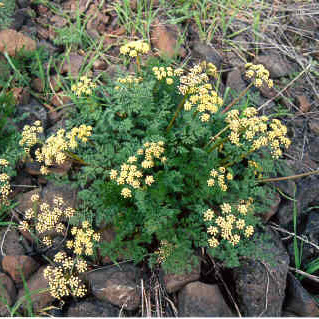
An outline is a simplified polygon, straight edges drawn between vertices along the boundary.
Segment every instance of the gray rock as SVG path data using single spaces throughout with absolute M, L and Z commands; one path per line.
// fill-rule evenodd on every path
M 116 267 L 116 266 L 91 272 L 87 275 L 87 279 L 91 288 L 93 295 L 100 300 L 109 302 L 126 310 L 134 310 L 139 307 L 141 299 L 141 294 L 139 286 L 140 274 L 139 269 L 129 264 L 125 264 L 120 267 Z
M 91 298 L 91 299 L 78 302 L 71 304 L 67 312 L 67 316 L 70 317 L 118 317 L 119 311 L 118 309 L 109 303 Z
M 271 54 L 267 55 L 261 55 L 256 58 L 254 62 L 256 64 L 262 64 L 270 73 L 270 78 L 278 78 L 289 75 L 290 74 L 296 71 L 293 65 L 286 60 L 285 58 L 278 54 Z
M 179 292 L 178 297 L 178 309 L 180 317 L 228 317 L 232 316 L 232 312 L 226 303 L 219 289 L 218 285 L 208 285 L 197 281 L 188 284 Z
M 304 231 L 298 234 L 306 238 L 315 245 L 319 245 L 319 217 L 318 210 L 313 210 L 308 215 Z M 301 260 L 302 264 L 306 264 L 314 259 L 318 257 L 318 250 L 313 246 L 303 242 Z M 288 246 L 288 250 L 291 260 L 294 260 L 295 257 L 293 240 Z
M 247 85 L 243 78 L 242 77 L 242 72 L 241 70 L 236 68 L 237 69 L 234 69 L 228 73 L 227 78 L 226 87 L 228 87 L 234 91 L 235 91 L 235 97 L 247 87 Z
M 199 61 L 206 61 L 212 63 L 219 69 L 221 66 L 223 58 L 222 57 L 218 51 L 211 45 L 206 44 L 199 41 L 198 41 L 191 43 L 192 49 L 192 53 L 193 57 L 199 59 Z
M 298 280 L 290 273 L 288 273 L 287 282 L 287 286 L 285 303 L 284 310 L 286 312 L 291 312 L 299 316 L 306 317 L 314 317 L 319 316 L 319 307 L 307 291 L 304 289 L 299 280 Z
M 312 133 L 316 134 L 314 135 L 319 135 L 319 120 L 317 119 L 311 119 L 309 122 L 309 127 Z
M 242 316 L 271 316 L 276 317 L 281 316 L 282 307 L 285 295 L 286 281 L 289 263 L 289 257 L 277 234 L 268 228 L 266 234 L 270 236 L 269 242 L 265 242 L 258 244 L 263 246 L 259 247 L 262 251 L 262 255 L 272 259 L 265 261 L 255 260 L 250 258 L 243 262 L 241 266 L 233 269 L 233 276 L 237 298 Z
M 165 288 L 168 293 L 172 293 L 177 291 L 179 290 L 187 284 L 191 282 L 196 281 L 200 278 L 200 271 L 201 273 L 200 267 L 200 263 L 197 264 L 197 265 L 192 268 L 192 271 L 184 274 L 174 274 L 166 273 L 164 272 L 163 276 L 163 280 Z
M 296 196 L 296 201 L 297 215 L 299 216 L 305 214 L 305 210 L 307 209 L 310 204 L 315 205 L 319 203 L 319 189 L 318 185 L 319 185 L 318 179 L 314 176 L 311 176 L 304 179 L 298 184 Z M 292 224 L 293 218 L 293 201 L 286 201 L 286 203 L 280 206 L 279 210 L 276 216 L 278 218 L 280 225 L 285 226 Z M 290 194 L 289 196 L 293 197 L 293 193 L 292 196 Z
M 18 123 L 18 127 L 23 130 L 24 125 L 33 125 L 34 121 L 40 120 L 44 129 L 47 128 L 48 124 L 48 118 L 47 113 L 45 108 L 34 99 L 33 100 L 32 98 L 30 103 L 26 105 L 18 105 L 16 114 L 17 116 L 21 116 L 26 115 L 26 113 L 30 114 L 23 120 Z

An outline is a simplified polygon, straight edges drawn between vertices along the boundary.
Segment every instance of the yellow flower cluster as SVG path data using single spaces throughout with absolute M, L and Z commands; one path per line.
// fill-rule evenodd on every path
M 87 289 L 80 279 L 76 273 L 81 273 L 87 271 L 87 264 L 84 260 L 78 259 L 69 258 L 65 252 L 60 252 L 55 255 L 54 260 L 57 266 L 48 266 L 44 271 L 44 276 L 48 281 L 50 292 L 52 296 L 58 299 L 69 296 L 79 297 L 83 297 L 87 293 Z
M 82 222 L 82 228 L 74 227 L 71 229 L 71 233 L 74 237 L 74 240 L 69 240 L 66 244 L 67 248 L 72 249 L 76 255 L 81 255 L 83 254 L 88 256 L 93 255 L 93 248 L 94 242 L 96 242 L 100 240 L 100 235 L 99 233 L 95 233 L 93 229 L 92 229 L 87 221 Z
M 146 43 L 141 40 L 137 41 L 132 41 L 120 47 L 120 53 L 125 55 L 129 55 L 131 57 L 135 57 L 139 55 L 137 54 L 145 54 L 149 52 L 150 48 L 150 46 Z
M 110 179 L 116 181 L 118 185 L 125 185 L 130 186 L 134 189 L 138 189 L 142 187 L 142 180 L 144 179 L 145 186 L 151 186 L 155 181 L 153 175 L 144 175 L 143 170 L 151 168 L 155 166 L 155 161 L 156 159 L 161 161 L 161 163 L 165 163 L 166 157 L 161 155 L 165 152 L 163 140 L 158 142 L 148 142 L 144 143 L 144 148 L 140 148 L 137 152 L 137 156 L 130 156 L 127 161 L 127 163 L 122 164 L 120 171 L 112 169 L 110 172 Z M 121 194 L 124 198 L 128 198 L 132 197 L 132 191 L 129 187 L 122 188 Z
M 203 62 L 203 63 L 195 65 L 195 66 L 191 68 L 187 75 L 182 76 L 180 77 L 180 81 L 179 90 L 182 95 L 191 94 L 197 93 L 201 86 L 209 81 L 209 75 L 217 76 L 217 71 L 216 66 L 211 63 L 206 64 L 206 62 Z
M 7 166 L 8 168 L 9 163 L 8 161 L 4 159 L 0 159 L 0 207 L 9 205 L 9 201 L 8 197 L 12 190 L 11 191 L 10 181 L 9 183 L 10 178 L 8 174 L 4 172 L 4 170 Z
M 55 164 L 61 165 L 65 162 L 67 158 L 66 151 L 73 150 L 77 148 L 78 144 L 77 140 L 84 142 L 84 143 L 88 141 L 88 137 L 92 135 L 92 126 L 81 125 L 80 127 L 74 127 L 71 131 L 67 133 L 64 129 L 60 129 L 57 133 L 51 136 L 44 142 L 42 146 L 38 148 L 35 152 L 36 160 L 44 165 L 41 168 L 41 174 L 48 174 L 49 172 L 48 167 Z M 31 147 L 37 143 L 41 143 L 37 136 L 39 131 L 32 128 L 43 129 L 36 125 L 40 123 L 34 122 L 35 126 L 25 126 L 22 133 L 23 138 L 20 142 L 20 145 L 26 145 L 26 152 L 29 153 Z
M 173 253 L 174 249 L 175 248 L 173 244 L 165 240 L 161 240 L 160 245 L 160 246 L 156 252 L 155 250 L 155 254 L 159 256 L 157 256 L 157 261 L 158 263 L 162 263 L 166 261 L 167 257 L 168 257 Z
M 75 211 L 72 207 L 65 207 L 65 203 L 61 197 L 55 197 L 53 200 L 53 207 L 51 207 L 46 203 L 39 204 L 40 198 L 38 194 L 33 194 L 30 200 L 34 203 L 33 208 L 26 209 L 24 217 L 26 219 L 20 223 L 19 228 L 26 231 L 31 231 L 33 227 L 34 227 L 38 235 L 42 236 L 42 241 L 44 245 L 48 246 L 52 246 L 52 241 L 51 237 L 47 233 L 53 231 L 59 233 L 64 233 L 66 229 L 62 221 L 66 218 L 68 219 L 74 215 Z
M 158 81 L 161 81 L 162 79 L 166 79 L 166 83 L 169 85 L 173 84 L 174 82 L 173 76 L 180 76 L 183 72 L 183 70 L 181 69 L 175 69 L 174 71 L 172 67 L 153 67 L 152 70 L 154 74 Z
M 273 86 L 273 82 L 269 77 L 269 71 L 261 64 L 259 64 L 255 65 L 251 63 L 247 63 L 245 66 L 246 70 L 247 69 L 245 74 L 247 78 L 252 79 L 254 84 L 256 87 L 260 87 L 264 85 L 265 84 L 270 88 L 274 87 Z
M 251 237 L 254 232 L 254 227 L 251 225 L 247 225 L 245 217 L 249 212 L 252 213 L 252 199 L 246 200 L 248 201 L 241 200 L 238 205 L 233 206 L 228 203 L 223 203 L 220 207 L 220 213 L 216 212 L 210 209 L 204 212 L 203 217 L 204 221 L 207 222 L 207 232 L 209 236 L 208 243 L 210 247 L 214 248 L 218 247 L 221 241 L 225 241 L 229 242 L 233 246 L 237 245 L 243 236 L 247 238 Z
M 86 76 L 81 76 L 79 81 L 77 84 L 73 84 L 71 87 L 71 90 L 78 96 L 87 95 L 91 95 L 93 91 L 96 87 L 96 84 L 92 82 L 93 81 Z
M 141 77 L 135 77 L 131 75 L 126 76 L 128 77 L 122 78 L 118 78 L 118 82 L 124 84 L 137 84 L 143 81 L 143 78 Z
M 217 70 L 216 66 L 211 63 L 206 64 L 206 62 L 193 66 L 195 67 L 191 68 L 188 74 L 180 77 L 180 81 L 179 90 L 182 95 L 187 96 L 187 98 L 184 104 L 184 110 L 189 111 L 196 106 L 196 111 L 201 113 L 200 118 L 201 122 L 209 122 L 211 115 L 216 113 L 223 103 L 222 97 L 221 99 L 215 90 L 213 90 L 212 85 L 208 83 L 209 79 L 209 75 L 216 77 L 217 75 Z
M 43 132 L 43 128 L 40 121 L 35 121 L 33 125 L 34 126 L 26 125 L 24 126 L 22 134 L 22 139 L 19 141 L 19 145 L 25 147 L 24 149 L 27 154 L 31 153 L 30 152 L 31 147 L 38 143 L 38 134 L 44 133 Z
M 227 191 L 228 187 L 225 182 L 225 180 L 229 180 L 228 181 L 233 179 L 233 176 L 231 172 L 227 172 L 225 168 L 226 167 L 219 167 L 219 169 L 218 170 L 212 169 L 210 173 L 211 179 L 210 177 L 207 181 L 208 186 L 211 187 L 216 186 L 218 185 L 220 189 L 224 192 Z
M 250 142 L 252 151 L 255 151 L 263 147 L 269 146 L 270 147 L 273 158 L 277 159 L 282 155 L 281 146 L 288 148 L 291 142 L 286 136 L 287 132 L 286 126 L 282 124 L 280 120 L 276 119 L 271 120 L 271 122 L 267 116 L 257 116 L 257 111 L 254 107 L 249 107 L 241 113 L 237 110 L 232 110 L 228 112 L 225 120 L 229 125 L 230 130 L 229 139 L 231 143 L 241 147 L 243 141 Z

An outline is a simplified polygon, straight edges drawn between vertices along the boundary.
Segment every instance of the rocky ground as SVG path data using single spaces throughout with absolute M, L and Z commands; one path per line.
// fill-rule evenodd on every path
M 124 261 L 114 266 L 107 257 L 87 273 L 85 279 L 91 289 L 89 295 L 82 299 L 68 299 L 62 307 L 46 290 L 47 284 L 43 277 L 44 266 L 30 236 L 11 227 L 0 230 L 0 281 L 3 286 L 1 292 L 11 307 L 18 300 L 22 301 L 19 308 L 23 312 L 28 308 L 27 299 L 21 298 L 31 291 L 32 308 L 35 313 L 41 315 L 68 316 L 162 316 L 319 316 L 318 298 L 319 294 L 319 273 L 306 274 L 302 281 L 296 278 L 299 272 L 295 268 L 293 242 L 293 202 L 286 196 L 293 197 L 295 185 L 298 215 L 298 235 L 303 241 L 302 265 L 318 256 L 319 246 L 319 217 L 318 213 L 319 181 L 317 175 L 275 184 L 281 192 L 271 210 L 265 214 L 265 225 L 271 241 L 276 245 L 264 249 L 274 257 L 274 265 L 261 260 L 246 259 L 240 268 L 226 269 L 207 256 L 188 275 L 175 275 L 162 272 L 152 273 Z M 246 87 L 241 75 L 246 60 L 261 63 L 270 71 L 270 77 L 275 80 L 276 89 L 257 91 L 250 102 L 266 114 L 285 112 L 284 120 L 293 143 L 285 157 L 288 164 L 296 174 L 307 172 L 318 169 L 319 155 L 319 71 L 316 67 L 319 59 L 319 3 L 274 1 L 266 15 L 274 20 L 258 33 L 258 41 L 252 32 L 244 30 L 251 23 L 247 17 L 237 16 L 232 20 L 230 28 L 234 36 L 227 42 L 218 31 L 210 44 L 200 41 L 198 26 L 190 20 L 187 24 L 173 25 L 166 23 L 162 10 L 153 22 L 149 36 L 155 53 L 177 58 L 181 61 L 190 60 L 204 60 L 214 63 L 223 73 L 221 87 L 222 91 L 229 87 L 234 95 Z M 47 6 L 26 0 L 17 0 L 17 6 L 11 28 L 0 31 L 0 52 L 7 51 L 11 57 L 23 46 L 31 51 L 42 45 L 50 54 L 65 55 L 66 46 L 57 43 L 58 29 L 69 25 L 69 19 L 75 23 L 76 0 L 52 0 L 61 10 L 58 14 Z M 83 64 L 88 62 L 81 46 L 75 46 L 69 55 L 69 59 L 60 61 L 59 72 L 52 70 L 48 72 L 51 93 L 45 102 L 29 92 L 27 88 L 17 87 L 13 89 L 17 102 L 17 116 L 29 111 L 30 116 L 18 124 L 20 131 L 25 124 L 40 120 L 48 133 L 63 125 L 66 115 L 62 106 L 70 103 L 58 83 L 57 78 L 70 75 L 77 76 Z M 111 77 L 118 59 L 118 44 L 128 35 L 115 11 L 106 1 L 80 1 L 78 11 L 89 17 L 85 29 L 92 39 L 101 40 L 102 52 L 98 58 L 92 51 L 92 77 L 103 73 Z M 75 208 L 78 202 L 76 192 L 67 187 L 56 185 L 42 176 L 37 165 L 31 162 L 19 165 L 14 184 L 26 186 L 15 188 L 13 194 L 19 205 L 12 210 L 12 219 L 19 222 L 19 213 L 32 206 L 30 199 L 33 192 L 40 192 L 42 200 L 50 200 L 55 195 L 62 195 L 68 205 Z M 40 94 L 44 91 L 40 78 L 33 78 L 32 89 Z M 41 254 L 49 257 L 58 251 L 60 238 L 56 238 L 57 244 Z M 110 241 L 117 235 L 110 229 L 103 232 L 103 240 Z M 9 315 L 6 306 L 0 301 L 0 316 Z M 70 167 L 57 167 L 57 173 L 65 174 Z M 186 33 L 183 43 L 179 45 L 181 31 Z M 160 7 L 160 2 L 152 1 L 155 8 Z M 131 0 L 131 7 L 133 11 L 137 4 Z M 26 291 L 23 281 L 24 277 L 28 287 Z

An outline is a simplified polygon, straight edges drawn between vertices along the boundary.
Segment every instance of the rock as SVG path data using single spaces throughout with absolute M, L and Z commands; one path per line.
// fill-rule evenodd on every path
M 267 227 L 266 235 L 270 235 L 270 239 L 265 242 L 259 242 L 257 243 L 262 252 L 262 256 L 268 256 L 270 260 L 265 261 L 255 260 L 250 258 L 242 262 L 241 267 L 232 269 L 234 283 L 240 310 L 243 316 L 267 316 L 276 317 L 280 316 L 285 295 L 286 281 L 289 263 L 289 257 L 277 234 Z
M 7 52 L 11 56 L 15 56 L 17 52 L 21 50 L 23 48 L 27 51 L 34 51 L 36 48 L 36 42 L 30 38 L 21 33 L 11 29 L 6 29 L 8 30 L 4 30 L 0 31 L 0 52 L 2 53 Z
M 228 73 L 227 78 L 226 87 L 228 87 L 233 90 L 235 94 L 234 97 L 238 95 L 238 93 L 242 92 L 247 86 L 247 85 L 243 78 L 242 77 L 242 73 L 240 69 L 234 69 Z
M 93 67 L 95 71 L 98 70 L 106 70 L 108 65 L 107 64 L 104 60 L 100 59 L 98 59 L 94 61 L 93 66 Z
M 197 265 L 193 267 L 192 271 L 184 274 L 176 274 L 164 273 L 163 276 L 163 280 L 165 288 L 168 293 L 173 293 L 179 290 L 187 284 L 191 282 L 196 281 L 200 278 L 200 274 L 201 270 L 200 267 L 200 263 L 197 264 Z
M 319 160 L 319 137 L 317 136 L 310 140 L 309 147 L 309 153 L 313 161 L 318 162 Z
M 42 47 L 51 55 L 55 54 L 59 49 L 53 45 L 49 42 L 44 39 L 39 42 L 39 47 Z
M 38 92 L 42 92 L 44 91 L 45 83 L 41 80 L 43 79 L 38 78 L 34 78 L 32 81 L 31 85 L 33 89 L 37 91 Z
M 54 297 L 50 293 L 48 289 L 49 288 L 47 280 L 44 278 L 43 273 L 46 266 L 42 266 L 27 282 L 27 283 L 34 312 L 38 312 L 45 307 L 50 305 L 54 301 Z M 23 308 L 26 307 L 25 290 L 21 288 L 18 295 L 18 300 L 24 296 L 24 302 L 22 305 Z
M 34 99 L 31 99 L 29 104 L 20 106 L 18 104 L 16 115 L 19 116 L 25 115 L 25 113 L 29 113 L 29 116 L 23 120 L 19 122 L 18 121 L 18 126 L 21 130 L 26 125 L 33 125 L 34 121 L 40 120 L 44 129 L 48 126 L 48 117 L 46 109 L 39 103 Z
M 141 299 L 141 294 L 139 286 L 140 274 L 138 269 L 132 265 L 128 264 L 125 264 L 120 267 L 112 267 L 110 268 L 97 270 L 92 272 L 87 275 L 87 279 L 90 285 L 93 295 L 101 301 L 107 301 L 117 306 L 126 310 L 134 310 L 139 307 Z
M 270 73 L 270 78 L 278 78 L 289 75 L 295 71 L 294 67 L 283 57 L 281 55 L 277 54 L 273 54 L 265 55 L 261 55 L 256 58 L 254 62 L 254 64 L 262 64 Z
M 199 41 L 198 41 L 191 43 L 192 47 L 192 55 L 193 57 L 198 59 L 200 61 L 198 62 L 205 61 L 215 64 L 214 65 L 218 68 L 216 69 L 220 69 L 222 62 L 223 59 L 219 52 L 212 46 L 207 44 L 205 44 Z
M 316 203 L 319 203 L 319 194 L 318 181 L 316 177 L 312 176 L 303 179 L 298 185 L 296 195 L 296 201 L 297 215 L 299 216 L 305 213 L 305 209 L 307 209 L 309 205 L 316 205 Z M 278 218 L 279 224 L 285 227 L 289 224 L 292 225 L 293 217 L 293 202 L 289 200 L 282 205 L 280 207 L 277 214 L 276 213 L 276 218 Z M 294 197 L 293 193 L 292 195 L 287 196 Z
M 308 216 L 304 231 L 299 235 L 303 236 L 309 240 L 309 241 L 318 246 L 319 244 L 319 216 L 318 211 L 314 210 L 309 213 L 307 213 Z M 302 264 L 306 264 L 314 259 L 318 257 L 318 250 L 314 247 L 313 246 L 306 243 L 303 243 L 302 250 L 302 254 L 301 256 L 302 260 Z M 288 251 L 292 260 L 294 260 L 294 247 L 293 242 L 291 242 L 288 247 Z
M 10 314 L 6 306 L 6 305 L 11 306 L 14 304 L 16 297 L 16 289 L 13 282 L 12 281 L 6 274 L 2 273 L 0 273 L 0 316 L 3 317 L 8 317 L 11 315 Z
M 12 184 L 17 185 L 16 187 L 12 187 L 13 189 L 12 196 L 13 198 L 17 196 L 18 194 L 29 191 L 31 187 L 32 188 L 33 187 L 32 178 L 26 174 L 25 175 L 23 171 L 20 171 L 18 175 L 14 177 Z
M 33 190 L 25 193 L 20 194 L 17 198 L 18 204 L 17 208 L 20 211 L 24 214 L 24 212 L 31 208 L 33 208 L 33 203 L 31 202 L 31 198 L 32 196 L 37 194 L 41 195 L 40 190 L 41 189 L 37 188 Z
M 13 229 L 9 229 L 9 231 L 3 230 L 0 234 L 0 239 L 1 244 L 3 240 L 3 242 L 2 251 L 4 255 L 13 255 L 17 256 L 20 255 L 24 255 L 25 253 L 23 246 L 21 244 L 20 237 L 19 233 L 15 230 Z M 5 236 L 5 239 L 2 238 Z
M 174 57 L 176 55 L 184 56 L 186 51 L 181 48 L 178 48 L 179 44 L 178 43 L 178 35 L 179 33 L 177 25 L 158 24 L 151 30 L 151 40 L 154 47 L 159 50 L 160 55 L 165 55 L 170 58 Z
M 290 273 L 288 273 L 287 282 L 286 298 L 285 301 L 284 311 L 295 313 L 297 315 L 303 317 L 319 317 L 319 307 L 307 291 L 302 286 L 299 280 L 298 280 Z
M 81 317 L 118 317 L 119 313 L 118 309 L 112 305 L 104 301 L 103 302 L 92 298 L 88 300 L 84 300 L 76 303 L 71 304 L 67 312 L 67 316 L 70 317 L 76 317 L 74 318 Z
M 270 220 L 272 216 L 273 216 L 277 213 L 281 200 L 281 198 L 279 194 L 277 193 L 276 192 L 275 197 L 273 200 L 273 204 L 270 207 L 267 212 L 261 214 L 263 221 L 266 223 Z
M 19 8 L 26 8 L 30 6 L 30 0 L 16 0 L 16 4 L 17 4 Z
M 311 119 L 309 122 L 309 127 L 312 133 L 316 135 L 319 135 L 319 120 L 317 119 Z
M 63 74 L 67 74 L 73 77 L 78 77 L 79 73 L 79 72 L 84 61 L 84 60 L 83 56 L 73 52 L 72 52 L 68 55 L 70 56 L 66 56 L 63 63 L 61 64 L 60 69 L 60 73 Z
M 48 182 L 48 184 L 43 188 L 42 195 L 42 201 L 47 203 L 50 205 L 54 204 L 53 203 L 53 199 L 55 196 L 62 197 L 66 206 L 71 207 L 75 209 L 77 205 L 77 197 L 76 199 L 77 194 L 76 190 L 72 189 L 69 185 L 56 185 L 52 182 Z
M 303 95 L 298 95 L 296 98 L 301 111 L 301 112 L 306 113 L 310 111 L 311 105 L 309 101 L 308 100 L 307 96 Z
M 231 311 L 224 299 L 219 289 L 218 285 L 210 285 L 202 283 L 197 281 L 188 284 L 179 292 L 178 297 L 178 313 L 179 317 L 229 317 L 233 316 Z
M 110 226 L 108 227 L 102 231 L 101 237 L 102 239 L 101 241 L 104 243 L 111 243 L 116 237 L 116 232 L 112 226 Z M 102 264 L 104 265 L 112 262 L 111 258 L 110 257 L 106 255 L 107 256 L 103 256 L 102 260 Z
M 26 280 L 29 279 L 32 274 L 39 268 L 39 264 L 32 258 L 28 256 L 4 256 L 3 260 L 2 261 L 2 267 L 4 271 L 8 273 L 16 284 L 19 284 L 23 282 L 23 277 L 25 281 Z
M 29 14 L 29 10 L 25 8 L 21 9 L 19 9 L 15 11 L 13 16 L 12 17 L 13 20 L 10 27 L 12 29 L 19 31 L 21 28 L 26 22 L 30 17 Z

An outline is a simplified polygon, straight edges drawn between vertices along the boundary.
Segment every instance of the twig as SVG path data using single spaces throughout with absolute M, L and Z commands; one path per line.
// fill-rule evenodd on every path
M 294 271 L 294 272 L 304 276 L 305 277 L 318 283 L 319 283 L 319 277 L 309 274 L 306 272 L 300 270 L 293 267 L 289 267 L 289 270 Z
M 257 179 L 257 182 L 274 182 L 288 180 L 293 179 L 297 179 L 299 178 L 308 176 L 313 175 L 319 174 L 319 169 L 317 170 L 308 172 L 300 174 L 288 176 L 275 178 L 265 178 Z
M 1 248 L 0 246 L 1 250 L 1 254 L 2 256 L 6 256 L 6 255 L 3 251 L 3 247 L 6 236 L 9 231 L 11 227 L 11 224 L 9 224 L 3 236 L 1 243 Z M 13 214 L 11 217 L 11 223 L 13 219 Z
M 308 239 L 295 234 L 295 233 L 290 232 L 280 227 L 276 224 L 273 223 L 269 226 L 272 228 L 283 233 L 290 234 L 288 235 L 293 236 L 302 241 L 310 245 L 315 248 L 319 251 L 319 246 L 315 244 L 314 243 L 309 241 Z

